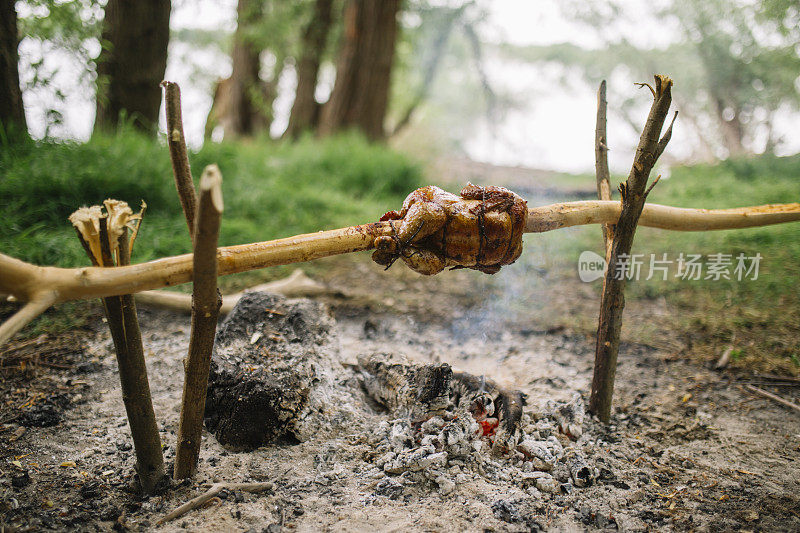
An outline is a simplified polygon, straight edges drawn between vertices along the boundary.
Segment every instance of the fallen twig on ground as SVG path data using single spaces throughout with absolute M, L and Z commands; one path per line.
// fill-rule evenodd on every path
M 180 506 L 157 521 L 155 525 L 160 525 L 179 517 L 194 509 L 198 508 L 224 490 L 238 490 L 248 492 L 260 492 L 274 489 L 274 483 L 270 482 L 262 482 L 258 483 L 215 483 L 204 493 L 192 499 Z
M 757 394 L 781 404 L 794 410 L 800 412 L 800 405 L 785 399 L 777 395 L 764 390 L 759 388 L 752 385 L 745 385 L 745 388 L 753 393 Z
M 761 379 L 774 382 L 784 382 L 794 384 L 800 384 L 800 378 L 798 378 L 787 376 L 783 376 L 772 374 L 755 374 L 755 378 Z

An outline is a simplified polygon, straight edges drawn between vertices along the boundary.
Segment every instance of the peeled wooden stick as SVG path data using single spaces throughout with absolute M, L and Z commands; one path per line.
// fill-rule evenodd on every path
M 680 208 L 650 203 L 645 205 L 637 225 L 675 231 L 700 231 L 738 229 L 776 224 L 800 220 L 800 203 L 780 204 L 770 204 L 758 206 L 716 210 Z M 526 232 L 538 233 L 572 226 L 593 224 L 616 223 L 621 213 L 622 207 L 619 201 L 578 201 L 547 205 L 529 209 Z
M 182 284 L 192 280 L 192 254 L 169 257 L 125 267 L 110 268 L 88 267 L 70 269 L 30 264 L 0 253 L 0 293 L 12 294 L 19 302 L 42 301 L 43 293 L 52 292 L 55 296 L 54 303 L 132 293 Z M 257 243 L 219 248 L 217 255 L 219 276 L 274 266 L 309 261 L 329 256 L 373 249 L 375 237 L 392 235 L 390 222 L 378 222 Z M 721 210 L 687 209 L 651 204 L 646 204 L 639 220 L 639 225 L 679 231 L 694 231 L 736 229 L 782 223 L 800 220 L 800 204 L 794 203 Z M 613 223 L 619 218 L 621 207 L 618 201 L 584 201 L 562 203 L 529 209 L 526 232 L 538 233 L 576 225 Z M 0 328 L 0 345 L 18 331 Z
M 192 254 L 174 256 L 126 267 L 110 268 L 87 267 L 77 268 L 39 267 L 0 253 L 0 291 L 14 295 L 19 301 L 29 301 L 47 290 L 56 292 L 58 302 L 130 293 L 182 284 L 192 280 Z M 383 222 L 307 234 L 265 242 L 219 248 L 217 255 L 219 276 L 268 267 L 307 261 L 339 254 L 371 249 L 376 236 L 391 234 L 390 223 Z
M 189 353 L 185 366 L 185 376 L 174 472 L 174 480 L 191 477 L 196 471 L 201 442 L 205 402 L 211 358 L 218 317 L 222 301 L 217 285 L 217 245 L 223 204 L 221 188 L 222 177 L 216 165 L 210 165 L 204 171 L 201 178 L 198 206 L 194 225 L 193 300 Z

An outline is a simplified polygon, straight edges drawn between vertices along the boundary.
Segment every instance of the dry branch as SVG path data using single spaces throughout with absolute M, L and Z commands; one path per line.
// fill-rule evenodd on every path
M 800 202 L 789 204 L 771 204 L 759 206 L 716 210 L 680 208 L 655 204 L 645 204 L 638 225 L 648 227 L 677 231 L 699 231 L 739 229 L 776 224 L 800 220 Z M 580 225 L 614 223 L 619 219 L 622 209 L 620 202 L 614 201 L 576 201 L 529 208 L 526 232 L 535 233 Z
M 598 200 L 611 201 L 610 174 L 608 160 L 607 115 L 606 83 L 603 79 L 598 90 L 597 101 L 597 113 L 595 137 L 595 161 Z M 613 224 L 606 223 L 602 225 L 602 231 L 606 253 L 606 261 L 610 256 L 614 228 Z
M 164 476 L 163 454 L 151 398 L 139 326 L 133 294 L 107 296 L 102 299 L 117 358 L 123 399 L 134 443 L 140 487 L 145 494 L 152 494 Z M 78 237 L 93 264 L 113 268 L 115 256 L 120 267 L 129 266 L 131 253 L 127 223 L 135 217 L 125 203 L 108 200 L 104 203 L 107 211 L 103 214 L 99 206 L 78 210 L 70 219 L 78 231 Z
M 752 385 L 745 385 L 746 389 L 754 393 L 774 401 L 792 409 L 796 411 L 800 412 L 800 405 L 785 399 L 781 397 L 759 388 Z
M 134 293 L 182 284 L 192 280 L 192 254 L 180 255 L 125 267 L 111 268 L 88 267 L 69 269 L 47 266 L 36 266 L 0 253 L 0 293 L 8 294 L 23 302 L 42 301 L 47 292 L 54 295 L 53 303 Z M 375 237 L 393 234 L 388 221 L 300 235 L 277 240 L 219 248 L 217 256 L 219 276 L 274 266 L 309 261 L 329 256 L 373 249 Z M 679 231 L 696 231 L 734 229 L 768 225 L 800 220 L 800 204 L 795 203 L 720 210 L 687 209 L 651 204 L 645 206 L 638 225 Z M 585 201 L 563 203 L 529 209 L 526 232 L 537 233 L 577 225 L 613 223 L 620 217 L 621 208 L 618 201 Z M 17 320 L 13 327 L 0 326 L 0 345 L 28 322 Z
M 238 490 L 248 492 L 260 492 L 273 489 L 275 485 L 271 482 L 261 482 L 259 483 L 215 483 L 204 493 L 190 500 L 169 513 L 157 521 L 155 525 L 161 525 L 165 523 L 181 516 L 192 510 L 200 507 L 224 490 Z
M 196 470 L 202 436 L 203 418 L 211 357 L 222 298 L 217 288 L 217 245 L 223 205 L 221 187 L 222 177 L 216 165 L 211 165 L 203 171 L 200 183 L 200 193 L 195 223 L 193 266 L 194 280 L 190 344 L 188 357 L 185 366 L 185 378 L 174 472 L 174 479 L 179 480 L 193 475 Z
M 800 384 L 800 378 L 771 374 L 755 374 L 754 377 L 760 379 L 772 382 L 785 382 L 783 383 L 778 383 L 781 385 L 785 384 L 796 385 Z
M 295 297 L 313 297 L 323 295 L 341 295 L 341 293 L 307 276 L 302 270 L 298 268 L 285 278 L 250 287 L 246 291 L 253 291 L 277 293 L 290 298 Z M 137 303 L 159 307 L 177 311 L 190 312 L 192 307 L 192 298 L 190 294 L 180 293 L 172 291 L 145 291 L 136 295 Z M 244 291 L 225 295 L 219 313 L 224 315 L 229 313 L 243 295 Z
M 29 301 L 18 311 L 2 324 L 0 326 L 0 346 L 4 343 L 20 330 L 58 301 L 57 294 L 55 291 L 48 291 L 38 294 L 34 298 Z
M 597 335 L 595 363 L 590 399 L 589 409 L 603 421 L 608 422 L 610 418 L 624 301 L 625 277 L 617 274 L 620 258 L 630 254 L 637 225 L 643 210 L 647 194 L 647 183 L 652 169 L 671 136 L 672 125 L 660 139 L 661 131 L 671 104 L 671 90 L 672 80 L 665 76 L 655 75 L 655 88 L 651 88 L 654 100 L 638 146 L 632 167 L 626 182 L 620 185 L 622 209 L 614 230 L 613 240 L 604 281 Z
M 152 494 L 164 477 L 165 473 L 160 438 L 153 408 L 144 356 L 142 340 L 134 298 L 131 293 L 117 297 L 110 297 L 105 300 L 119 298 L 120 309 L 122 317 L 124 351 L 117 350 L 117 358 L 124 402 L 130 426 L 137 458 L 136 468 L 142 490 L 146 494 Z M 126 230 L 124 230 L 119 240 L 119 266 L 130 265 L 130 249 Z M 108 321 L 111 325 L 110 314 Z
M 196 196 L 188 158 L 183 128 L 179 86 L 175 82 L 162 81 L 161 85 L 165 90 L 165 101 L 167 128 L 167 138 L 176 186 L 189 231 L 190 237 L 194 238 L 194 223 L 196 215 Z

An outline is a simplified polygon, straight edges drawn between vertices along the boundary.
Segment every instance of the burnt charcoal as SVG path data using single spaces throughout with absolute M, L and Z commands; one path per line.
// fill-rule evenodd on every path
M 431 416 L 443 412 L 450 403 L 450 383 L 453 372 L 447 363 L 422 365 L 416 365 L 402 359 L 385 354 L 375 354 L 370 357 L 359 357 L 359 363 L 367 392 L 371 398 L 391 410 L 407 413 L 413 418 Z
M 570 476 L 573 482 L 576 487 L 587 487 L 592 485 L 596 478 L 594 469 L 589 465 L 584 457 L 579 453 L 577 453 L 568 459 L 568 467 L 570 471 Z
M 413 420 L 427 419 L 441 414 L 447 409 L 454 406 L 467 407 L 475 417 L 495 416 L 499 417 L 501 441 L 517 433 L 526 399 L 521 391 L 506 391 L 490 379 L 461 372 L 454 372 L 447 363 L 421 365 L 412 363 L 404 358 L 380 353 L 369 356 L 359 356 L 358 361 L 362 374 L 364 387 L 370 399 L 398 415 L 408 416 Z
M 562 432 L 575 441 L 581 436 L 583 423 L 585 416 L 585 409 L 582 398 L 579 393 L 575 393 L 570 401 L 566 403 L 554 402 L 549 402 L 545 410 L 548 415 L 558 422 L 559 428 Z
M 376 495 L 387 497 L 392 500 L 397 500 L 403 495 L 404 489 L 402 483 L 399 482 L 389 477 L 385 477 L 378 482 L 374 491 Z
M 331 372 L 330 332 L 334 322 L 326 306 L 307 300 L 288 300 L 280 296 L 266 293 L 250 292 L 243 296 L 219 329 L 211 366 L 205 414 L 205 425 L 221 443 L 241 449 L 253 449 L 277 440 L 304 441 L 318 428 L 310 414 L 322 411 L 322 403 L 313 401 L 313 391 Z
M 376 338 L 378 334 L 378 326 L 373 320 L 368 319 L 364 321 L 363 330 L 363 334 L 365 338 L 371 340 Z
M 279 335 L 290 341 L 300 341 L 310 344 L 321 344 L 327 341 L 334 321 L 323 305 L 307 300 L 288 300 L 280 295 L 260 292 L 247 292 L 237 303 L 232 311 L 220 326 L 216 338 L 216 346 L 230 346 L 244 340 L 248 343 L 254 333 L 261 332 L 266 338 L 270 335 Z
M 76 373 L 81 374 L 86 374 L 93 373 L 97 372 L 102 369 L 102 365 L 100 363 L 92 361 L 84 361 L 76 365 L 75 369 Z
M 507 500 L 502 500 L 502 499 L 493 503 L 491 506 L 494 516 L 498 519 L 510 523 L 519 522 L 521 519 L 519 512 L 515 504 Z
M 246 448 L 255 448 L 273 441 L 290 433 L 293 419 L 301 412 L 308 399 L 308 390 L 312 376 L 297 376 L 290 373 L 285 376 L 275 376 L 269 369 L 258 373 L 231 373 L 212 368 L 209 380 L 209 387 L 205 415 L 206 426 L 222 444 Z
M 13 487 L 18 488 L 23 488 L 29 484 L 31 480 L 28 472 L 29 471 L 25 470 L 18 473 L 11 474 L 11 483 Z
M 476 376 L 463 372 L 454 372 L 453 377 L 453 390 L 454 402 L 458 403 L 463 396 L 471 401 L 479 394 L 488 394 L 491 398 L 495 408 L 493 414 L 499 418 L 502 431 L 507 435 L 514 435 L 518 427 L 526 401 L 526 395 L 519 390 L 508 391 L 497 385 L 494 381 L 483 376 Z
M 19 424 L 28 427 L 49 427 L 57 425 L 62 422 L 63 416 L 62 409 L 50 403 L 43 403 L 45 404 L 36 405 L 24 411 L 18 420 Z

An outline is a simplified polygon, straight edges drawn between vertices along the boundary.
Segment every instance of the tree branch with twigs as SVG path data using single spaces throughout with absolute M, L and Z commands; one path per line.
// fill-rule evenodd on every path
M 654 100 L 640 139 L 632 167 L 627 180 L 619 186 L 621 197 L 621 211 L 610 237 L 606 233 L 607 264 L 603 287 L 596 345 L 595 365 L 590 398 L 589 409 L 603 421 L 608 422 L 610 418 L 624 302 L 625 276 L 619 275 L 618 267 L 624 259 L 630 255 L 636 229 L 643 211 L 647 196 L 659 178 L 648 187 L 649 176 L 655 164 L 669 142 L 672 132 L 672 123 L 661 137 L 661 130 L 668 114 L 672 99 L 671 94 L 672 80 L 666 76 L 655 75 L 655 88 L 645 84 L 652 92 Z M 598 131 L 602 128 L 599 120 L 605 115 L 598 110 Z M 601 190 L 600 177 L 598 173 L 598 189 Z M 600 98 L 599 109 L 605 105 Z M 612 243 L 608 252 L 608 240 Z M 604 92 L 602 83 L 600 93 Z

